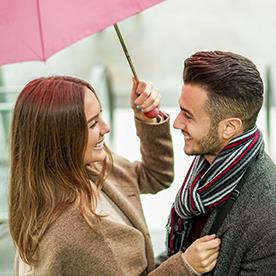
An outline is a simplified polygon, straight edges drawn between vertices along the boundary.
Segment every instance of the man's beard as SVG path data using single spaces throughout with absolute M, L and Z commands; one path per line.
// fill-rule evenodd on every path
M 218 131 L 218 123 L 216 122 L 211 122 L 211 125 L 207 135 L 203 138 L 199 140 L 196 141 L 198 146 L 198 149 L 191 152 L 187 153 L 187 155 L 217 155 L 220 150 L 221 150 L 223 146 L 222 143 L 219 138 Z

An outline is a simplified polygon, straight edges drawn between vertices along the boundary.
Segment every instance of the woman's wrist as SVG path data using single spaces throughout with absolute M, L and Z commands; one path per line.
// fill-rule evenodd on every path
M 160 110 L 159 109 L 159 114 L 154 118 L 148 118 L 143 112 L 134 110 L 134 113 L 137 120 L 138 118 L 138 120 L 153 124 L 160 123 L 161 123 L 165 120 L 167 119 L 168 115 L 164 112 Z
M 184 263 L 186 267 L 191 273 L 193 275 L 198 276 L 203 275 L 201 274 L 195 270 L 192 266 L 187 260 L 185 257 L 185 254 L 183 253 L 182 252 L 181 256 Z

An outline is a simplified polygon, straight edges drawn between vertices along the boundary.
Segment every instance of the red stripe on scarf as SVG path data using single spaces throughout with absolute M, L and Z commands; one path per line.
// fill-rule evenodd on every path
M 229 144 L 225 146 L 224 150 L 230 149 L 244 143 L 249 140 L 256 135 L 255 134 L 254 132 L 253 134 L 241 140 L 239 140 L 233 143 Z
M 220 178 L 224 176 L 227 172 L 241 160 L 244 156 L 245 155 L 251 150 L 255 143 L 258 139 L 260 134 L 258 133 L 260 132 L 256 132 L 252 141 L 246 150 L 232 163 L 221 173 L 219 174 L 211 181 L 205 186 L 202 186 L 204 187 L 198 189 L 198 190 L 200 193 L 204 191 Z

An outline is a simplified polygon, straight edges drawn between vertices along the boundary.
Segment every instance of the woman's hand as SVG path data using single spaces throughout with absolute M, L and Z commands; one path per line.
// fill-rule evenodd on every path
M 160 106 L 160 101 L 161 95 L 160 97 L 159 89 L 155 87 L 150 83 L 148 83 L 144 81 L 137 81 L 133 78 L 133 83 L 131 95 L 131 105 L 136 117 L 139 119 L 143 121 L 152 122 L 156 122 L 156 118 L 149 118 L 144 115 L 145 111 L 146 112 L 152 111 L 155 107 L 159 108 Z
M 200 274 L 206 273 L 210 271 L 215 267 L 219 253 L 220 241 L 220 239 L 215 237 L 215 235 L 208 235 L 198 239 L 191 244 L 182 255 L 184 259 L 194 270 Z

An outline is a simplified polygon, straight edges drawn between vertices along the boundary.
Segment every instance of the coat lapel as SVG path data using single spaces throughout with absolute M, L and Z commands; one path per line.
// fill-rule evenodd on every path
M 149 232 L 146 225 L 140 212 L 134 208 L 134 207 L 131 203 L 128 198 L 128 196 L 136 196 L 132 194 L 130 195 L 124 195 L 121 190 L 120 191 L 117 187 L 107 180 L 104 185 L 102 190 L 118 207 L 120 209 L 133 225 L 136 228 L 145 234 Z
M 209 233 L 214 222 L 218 212 L 218 208 L 214 210 L 213 211 L 210 216 L 205 225 L 202 232 L 202 236 L 206 235 L 215 234 L 219 237 L 220 237 L 225 233 L 226 233 L 229 227 L 230 227 L 229 214 L 227 215 L 222 224 L 219 228 L 217 233 Z
M 139 197 L 139 195 L 131 193 L 130 194 L 124 193 L 110 181 L 106 180 L 106 181 L 102 189 L 105 194 L 113 201 L 129 220 L 132 223 L 133 227 L 140 231 L 144 235 L 146 246 L 146 253 L 148 261 L 148 269 L 149 271 L 153 270 L 155 266 L 154 261 L 154 254 L 151 242 L 149 231 L 145 222 L 142 207 L 136 209 L 130 200 L 137 200 L 140 205 L 140 198 L 135 198 L 130 199 L 130 197 Z

